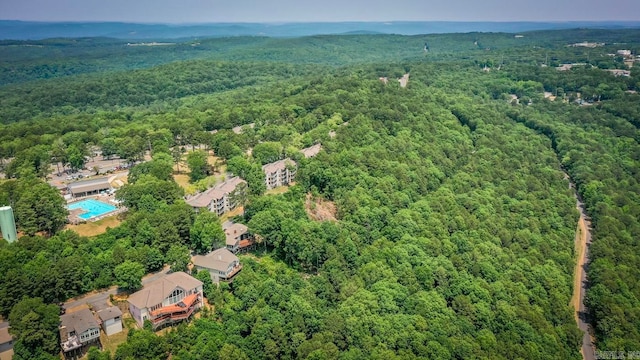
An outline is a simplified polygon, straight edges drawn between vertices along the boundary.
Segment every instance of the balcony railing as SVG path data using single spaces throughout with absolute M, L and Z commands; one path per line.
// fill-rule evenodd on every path
M 232 270 L 232 271 L 225 275 L 227 276 L 223 277 L 225 280 L 229 280 L 230 279 L 238 273 L 242 268 L 242 264 L 237 264 Z

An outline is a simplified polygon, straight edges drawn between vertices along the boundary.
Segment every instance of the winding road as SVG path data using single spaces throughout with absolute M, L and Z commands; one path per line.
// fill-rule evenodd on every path
M 589 256 L 588 252 L 591 241 L 590 222 L 586 214 L 583 203 L 578 196 L 574 184 L 565 172 L 565 176 L 569 181 L 570 187 L 573 191 L 576 199 L 576 207 L 580 213 L 580 217 L 577 225 L 575 243 L 577 255 L 577 261 L 574 276 L 574 289 L 571 304 L 576 309 L 575 318 L 578 325 L 583 334 L 581 353 L 584 360 L 594 360 L 596 359 L 591 327 L 588 321 L 588 314 L 584 302 L 588 283 L 587 282 L 586 272 L 589 260 Z

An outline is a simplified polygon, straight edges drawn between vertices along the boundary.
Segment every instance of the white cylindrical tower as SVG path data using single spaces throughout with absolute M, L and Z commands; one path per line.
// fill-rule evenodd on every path
M 0 226 L 2 234 L 2 237 L 10 243 L 11 243 L 17 240 L 17 234 L 13 212 L 11 206 L 4 206 L 0 208 Z

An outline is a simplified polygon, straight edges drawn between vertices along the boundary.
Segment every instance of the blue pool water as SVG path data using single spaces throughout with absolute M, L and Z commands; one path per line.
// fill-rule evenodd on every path
M 117 209 L 116 207 L 106 203 L 92 199 L 88 199 L 73 203 L 67 206 L 68 209 L 71 210 L 79 208 L 83 209 L 85 212 L 77 216 L 83 219 L 88 219 L 102 215 L 113 211 Z

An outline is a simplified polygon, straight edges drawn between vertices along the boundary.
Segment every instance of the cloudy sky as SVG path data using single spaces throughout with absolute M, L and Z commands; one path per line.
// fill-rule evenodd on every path
M 383 21 L 406 20 L 447 21 L 571 21 L 640 20 L 640 0 L 420 0 L 190 0 L 0 0 L 0 19 L 10 20 L 57 21 L 108 21 L 180 23 L 225 22 L 298 22 L 321 21 Z

